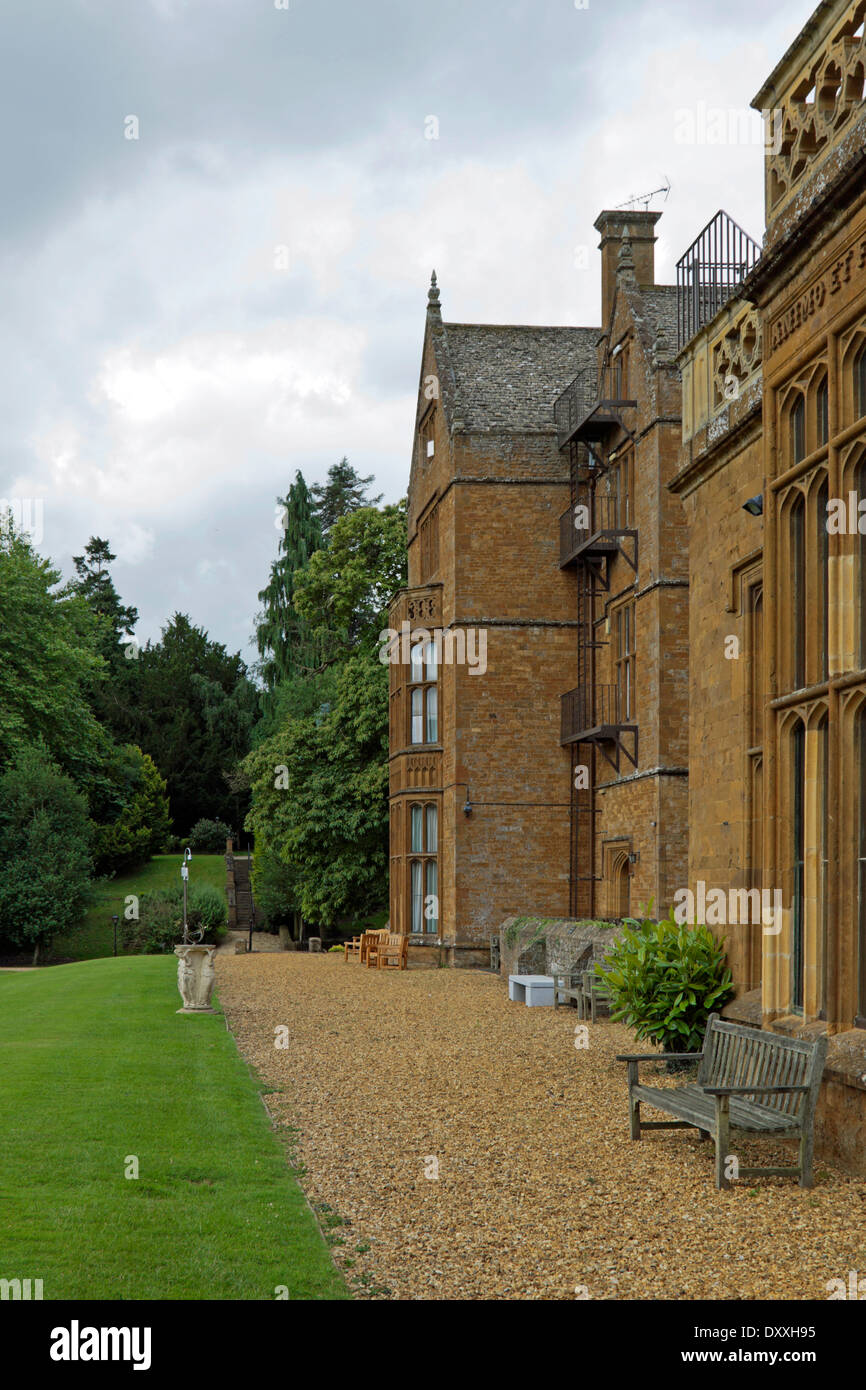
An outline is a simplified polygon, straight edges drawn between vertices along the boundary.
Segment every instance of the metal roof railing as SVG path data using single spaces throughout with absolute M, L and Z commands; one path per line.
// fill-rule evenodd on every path
M 677 263 L 677 299 L 678 351 L 733 297 L 760 257 L 760 246 L 727 214 L 721 209 L 702 231 Z

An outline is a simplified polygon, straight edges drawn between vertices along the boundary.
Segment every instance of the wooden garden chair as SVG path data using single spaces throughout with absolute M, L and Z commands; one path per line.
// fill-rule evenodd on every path
M 350 959 L 361 959 L 361 948 L 363 935 L 354 937 L 350 940 L 344 943 L 344 962 Z
M 369 968 L 377 965 L 379 946 L 383 939 L 388 937 L 390 931 L 386 928 L 366 932 L 362 934 L 360 960 Z
M 398 934 L 386 933 L 377 946 L 377 968 L 381 969 L 390 968 L 401 970 L 407 969 L 408 961 L 408 936 Z

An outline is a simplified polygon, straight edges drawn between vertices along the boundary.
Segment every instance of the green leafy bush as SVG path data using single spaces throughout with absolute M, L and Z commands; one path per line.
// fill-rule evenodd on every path
M 0 938 L 15 949 L 33 949 L 36 964 L 54 936 L 69 935 L 82 926 L 90 889 L 91 858 L 90 851 L 91 834 L 85 798 L 77 792 L 72 782 L 50 759 L 44 746 L 22 748 L 0 777 Z
M 252 882 L 257 914 L 257 924 L 259 928 L 274 933 L 281 925 L 296 929 L 297 907 L 297 896 L 296 887 L 297 871 L 294 865 L 285 863 L 270 849 L 263 847 L 254 854 Z
M 139 900 L 139 920 L 126 921 L 123 926 L 123 936 L 126 949 L 133 954 L 152 954 L 171 953 L 176 945 L 181 943 L 183 931 L 183 885 L 144 894 Z M 187 919 L 190 930 L 204 929 L 203 941 L 207 944 L 216 944 L 226 936 L 227 906 L 225 896 L 210 884 L 190 884 L 188 891 Z
M 720 1009 L 733 994 L 731 973 L 725 964 L 725 948 L 705 925 L 680 925 L 670 917 L 657 923 L 646 917 L 641 920 L 626 918 L 622 934 L 597 970 L 611 994 L 611 1016 L 633 1028 L 639 1040 L 650 1039 L 667 1052 L 699 1051 L 709 1013 Z
M 99 875 L 125 872 L 165 850 L 171 823 L 165 782 L 151 758 L 136 746 L 128 745 L 119 750 L 107 768 L 114 813 L 97 816 L 94 840 L 95 872 Z
M 201 853 L 224 853 L 227 839 L 231 837 L 232 833 L 231 828 L 224 822 L 218 820 L 200 819 L 191 829 L 186 842 L 192 850 Z

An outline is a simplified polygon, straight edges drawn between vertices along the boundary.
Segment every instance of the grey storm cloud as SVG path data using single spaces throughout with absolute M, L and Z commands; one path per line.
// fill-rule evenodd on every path
M 153 636 L 176 608 L 247 657 L 256 602 L 277 542 L 273 504 L 299 468 L 314 482 L 344 453 L 393 500 L 406 488 L 428 272 L 439 271 L 445 319 L 572 323 L 598 321 L 593 222 L 598 211 L 671 180 L 658 250 L 660 272 L 669 279 L 677 255 L 721 204 L 756 236 L 762 229 L 761 150 L 748 145 L 704 149 L 676 140 L 676 113 L 706 103 L 742 109 L 808 16 L 808 6 L 786 0 L 703 5 L 622 0 L 462 0 L 428 4 L 405 0 L 290 0 L 286 10 L 267 0 L 5 0 L 0 21 L 0 135 L 3 168 L 0 497 L 44 498 L 45 533 L 39 544 L 66 572 L 91 533 L 106 536 L 118 552 L 117 588 L 141 612 L 140 641 Z M 134 115 L 138 139 L 125 138 Z

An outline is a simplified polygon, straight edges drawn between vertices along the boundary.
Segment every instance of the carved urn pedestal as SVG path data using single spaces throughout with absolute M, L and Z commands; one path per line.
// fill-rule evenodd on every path
M 176 1012 L 186 1014 L 215 1012 L 210 1003 L 215 978 L 214 957 L 217 947 L 200 945 L 182 945 L 174 947 L 178 960 L 178 986 L 184 1006 Z

